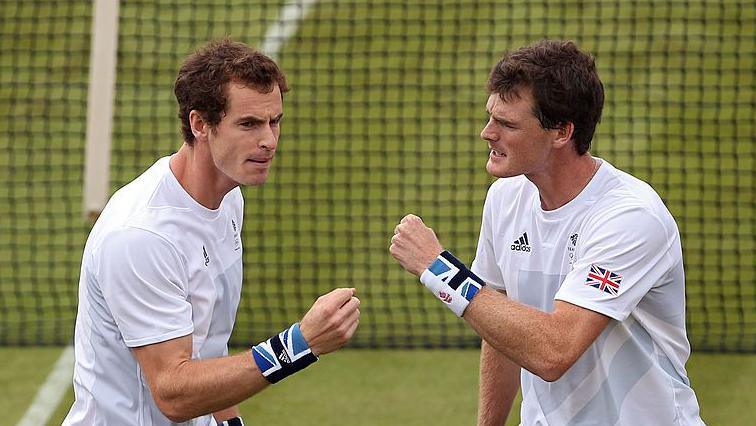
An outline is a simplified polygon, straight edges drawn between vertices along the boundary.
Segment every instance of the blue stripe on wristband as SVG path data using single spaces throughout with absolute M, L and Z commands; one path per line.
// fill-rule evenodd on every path
M 475 288 L 475 292 L 469 297 L 465 297 L 470 301 L 478 289 L 471 281 L 476 282 L 481 286 L 485 285 L 484 281 L 467 268 L 465 264 L 460 261 L 448 251 L 444 251 L 439 255 L 447 260 L 460 271 L 449 280 L 448 284 L 452 289 L 457 290 L 464 282 L 466 288 Z M 461 292 L 464 296 L 464 292 Z
M 252 348 L 253 357 L 260 371 L 269 382 L 275 383 L 305 368 L 319 359 L 313 354 L 302 334 L 297 322 L 287 329 Z
M 462 316 L 468 304 L 486 283 L 476 275 L 448 251 L 443 251 L 421 275 L 420 281 L 458 316 Z

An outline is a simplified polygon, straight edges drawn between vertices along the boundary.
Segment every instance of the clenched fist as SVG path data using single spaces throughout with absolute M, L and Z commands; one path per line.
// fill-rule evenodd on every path
M 433 230 L 425 225 L 420 217 L 410 214 L 402 219 L 400 223 L 396 226 L 389 251 L 405 270 L 419 277 L 425 269 L 426 269 L 443 250 Z
M 345 345 L 353 335 L 359 323 L 360 310 L 359 310 L 360 300 L 355 296 L 355 288 L 338 288 L 318 298 L 300 322 L 300 329 L 312 352 L 316 355 L 320 355 L 335 351 Z

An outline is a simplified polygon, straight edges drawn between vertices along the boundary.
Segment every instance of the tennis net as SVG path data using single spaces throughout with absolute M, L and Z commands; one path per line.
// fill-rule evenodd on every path
M 282 138 L 269 182 L 262 188 L 246 188 L 244 291 L 232 343 L 242 345 L 263 339 L 302 315 L 318 295 L 336 286 L 356 286 L 363 301 L 363 321 L 352 345 L 364 347 L 462 347 L 478 345 L 476 336 L 434 300 L 388 256 L 387 247 L 395 223 L 407 212 L 419 213 L 459 257 L 468 263 L 474 254 L 483 200 L 490 180 L 484 169 L 487 145 L 477 137 L 485 121 L 485 83 L 489 69 L 505 51 L 545 37 L 571 39 L 595 55 L 606 90 L 606 106 L 592 152 L 654 185 L 678 221 L 683 240 L 687 278 L 688 332 L 695 350 L 756 352 L 756 290 L 754 282 L 754 96 L 756 7 L 752 1 L 731 0 L 545 1 L 283 1 L 131 0 L 120 5 L 116 91 L 111 169 L 111 190 L 126 184 L 158 158 L 178 149 L 180 137 L 171 85 L 182 59 L 209 39 L 226 36 L 268 49 L 286 72 L 292 89 L 286 98 Z M 75 317 L 80 256 L 89 226 L 82 219 L 82 182 L 92 9 L 89 1 L 38 1 L 0 1 L 0 134 L 0 173 L 5 184 L 0 187 L 0 345 L 62 344 L 70 341 Z

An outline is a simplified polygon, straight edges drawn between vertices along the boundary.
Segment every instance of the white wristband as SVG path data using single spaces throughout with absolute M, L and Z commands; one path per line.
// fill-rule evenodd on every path
M 473 273 L 461 262 L 448 251 L 443 251 L 435 260 L 420 276 L 420 280 L 436 297 L 447 305 L 458 317 L 462 317 L 469 303 L 485 284 L 482 280 Z

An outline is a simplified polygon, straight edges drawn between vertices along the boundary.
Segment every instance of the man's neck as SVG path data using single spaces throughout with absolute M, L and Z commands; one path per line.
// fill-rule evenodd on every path
M 535 184 L 539 191 L 542 209 L 547 211 L 554 210 L 563 206 L 579 195 L 582 190 L 586 187 L 599 168 L 601 161 L 593 158 L 590 154 L 586 154 L 578 157 L 574 156 L 564 156 L 554 159 L 544 172 L 525 176 Z
M 170 169 L 183 188 L 195 201 L 209 209 L 215 209 L 219 208 L 224 196 L 238 185 L 220 172 L 215 166 L 209 152 L 204 152 L 205 147 L 192 147 L 184 143 L 177 153 L 170 160 Z

